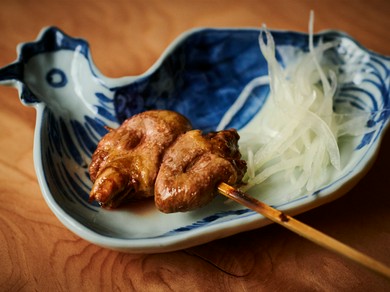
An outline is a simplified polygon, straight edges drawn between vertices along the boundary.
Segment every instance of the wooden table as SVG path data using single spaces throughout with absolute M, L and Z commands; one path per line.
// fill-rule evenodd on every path
M 390 291 L 390 282 L 371 272 L 276 225 L 272 225 L 192 248 L 164 254 L 127 254 L 100 248 L 81 239 L 66 229 L 50 211 L 41 195 L 34 171 L 32 156 L 35 113 L 33 109 L 25 107 L 18 101 L 16 89 L 1 87 L 0 94 L 0 291 L 94 291 L 103 290 L 126 291 L 136 290 L 145 291 L 246 291 Z M 260 26 L 265 22 L 269 28 L 307 31 L 310 8 L 316 10 L 315 30 L 334 28 L 347 32 L 367 47 L 380 53 L 390 55 L 390 2 L 386 0 L 338 1 L 245 1 L 152 1 L 148 0 L 126 1 L 41 1 L 1 0 L 0 5 L 0 67 L 16 59 L 15 47 L 18 43 L 34 40 L 43 26 L 56 25 L 72 36 L 81 36 L 90 42 L 94 61 L 103 74 L 114 77 L 140 74 L 150 67 L 170 42 L 185 30 L 199 26 L 224 27 Z M 296 217 L 302 221 L 385 263 L 390 266 L 390 202 L 389 197 L 390 133 L 386 134 L 377 161 L 366 177 L 343 198 Z

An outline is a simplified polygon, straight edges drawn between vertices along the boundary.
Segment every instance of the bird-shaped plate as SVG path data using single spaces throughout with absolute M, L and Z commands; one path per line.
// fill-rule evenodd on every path
M 269 224 L 268 220 L 255 212 L 234 203 L 226 203 L 222 197 L 218 197 L 208 206 L 186 213 L 164 214 L 155 209 L 152 201 L 146 201 L 115 210 L 106 210 L 88 200 L 91 183 L 88 172 L 88 165 L 98 142 L 107 131 L 105 126 L 116 127 L 127 118 L 145 110 L 156 109 L 170 109 L 185 115 L 194 127 L 207 132 L 216 129 L 223 116 L 252 79 L 269 74 L 267 64 L 259 49 L 258 40 L 260 29 L 223 29 L 201 28 L 186 32 L 177 38 L 148 71 L 139 76 L 132 76 L 115 79 L 104 77 L 93 63 L 88 44 L 85 40 L 71 37 L 55 27 L 49 27 L 42 30 L 36 41 L 18 45 L 18 57 L 15 62 L 0 69 L 0 84 L 13 86 L 18 89 L 21 102 L 27 106 L 33 106 L 37 111 L 34 146 L 34 160 L 37 177 L 44 197 L 51 210 L 66 227 L 82 238 L 95 244 L 112 249 L 135 253 L 165 252 L 189 247 Z M 335 98 L 353 108 L 358 108 L 373 113 L 370 123 L 373 129 L 350 142 L 344 153 L 348 158 L 348 163 L 329 183 L 319 189 L 290 199 L 268 201 L 273 206 L 292 215 L 300 213 L 335 199 L 347 192 L 365 174 L 375 157 L 383 134 L 389 123 L 390 109 L 390 58 L 367 50 L 348 35 L 337 31 L 326 31 L 314 35 L 314 43 L 337 40 L 338 44 L 327 57 L 356 75 L 344 80 Z M 246 134 L 244 130 L 261 111 L 270 91 L 268 84 L 251 89 L 251 96 L 225 128 L 237 128 L 241 136 Z M 275 41 L 277 58 L 282 65 L 292 61 L 300 53 L 308 50 L 308 34 L 285 31 L 271 31 Z M 258 198 L 266 200 L 260 193 Z

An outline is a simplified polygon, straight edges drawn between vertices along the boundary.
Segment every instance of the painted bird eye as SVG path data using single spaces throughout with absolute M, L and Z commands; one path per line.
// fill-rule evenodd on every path
M 57 88 L 63 87 L 68 83 L 67 78 L 65 74 L 62 70 L 56 68 L 52 68 L 46 75 L 46 80 L 50 86 Z

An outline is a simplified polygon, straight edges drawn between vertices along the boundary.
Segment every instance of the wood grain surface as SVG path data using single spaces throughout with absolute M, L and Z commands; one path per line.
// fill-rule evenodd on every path
M 390 291 L 390 282 L 345 259 L 275 225 L 243 233 L 196 247 L 169 253 L 157 254 L 127 254 L 100 248 L 81 239 L 66 229 L 50 211 L 40 192 L 33 166 L 33 140 L 35 121 L 35 111 L 21 105 L 15 89 L 0 86 L 0 291 L 266 291 Z M 144 0 L 124 1 L 64 1 L 0 0 L 0 66 L 5 66 L 16 59 L 16 44 L 34 40 L 43 26 L 56 25 L 72 36 L 83 37 L 89 41 L 94 61 L 102 73 L 110 77 L 116 77 L 141 74 L 151 66 L 173 39 L 186 30 L 195 27 L 259 27 L 265 22 L 269 28 L 307 31 L 309 11 L 315 9 L 315 30 L 336 29 L 345 31 L 367 47 L 381 54 L 390 55 L 390 4 L 389 0 L 336 1 L 292 1 L 288 0 L 252 1 L 157 1 Z M 389 197 L 390 133 L 386 134 L 377 160 L 370 172 L 354 189 L 340 199 L 298 216 L 298 219 L 385 263 L 390 266 L 390 202 Z

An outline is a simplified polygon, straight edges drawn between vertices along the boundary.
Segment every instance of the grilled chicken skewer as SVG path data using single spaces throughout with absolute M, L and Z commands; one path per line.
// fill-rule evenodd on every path
M 154 110 L 141 113 L 128 119 L 117 129 L 111 129 L 102 139 L 93 155 L 89 170 L 91 179 L 94 184 L 90 193 L 90 201 L 97 200 L 104 208 L 114 208 L 125 202 L 154 196 L 156 206 L 161 211 L 167 213 L 189 211 L 206 205 L 218 194 L 217 185 L 223 181 L 233 185 L 240 184 L 243 176 L 246 171 L 246 162 L 242 160 L 238 145 L 239 134 L 234 129 L 205 134 L 198 130 L 193 130 L 188 120 L 180 114 L 165 110 Z

